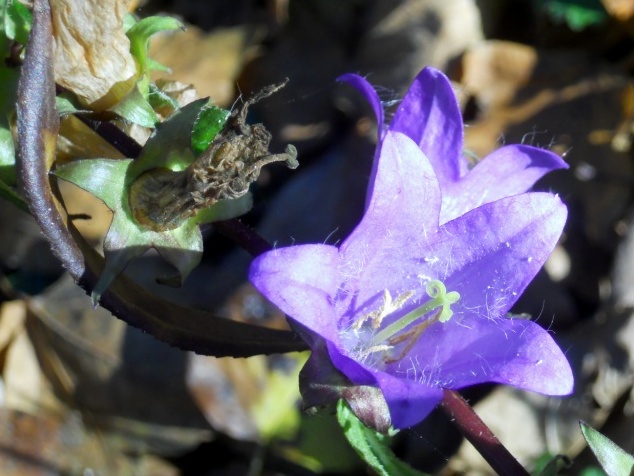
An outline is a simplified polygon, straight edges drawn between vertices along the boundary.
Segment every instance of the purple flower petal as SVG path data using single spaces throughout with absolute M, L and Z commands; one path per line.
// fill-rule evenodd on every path
M 452 382 L 447 382 L 446 388 L 459 388 L 483 382 L 496 382 L 510 385 L 523 389 L 550 395 L 569 395 L 573 389 L 573 375 L 566 358 L 547 331 L 531 321 L 516 319 L 502 319 L 500 320 L 472 320 L 470 329 L 458 326 L 445 330 L 452 335 L 445 350 L 442 340 L 437 344 L 449 357 L 445 364 L 444 375 L 452 377 Z M 454 344 L 462 341 L 459 347 Z
M 510 308 L 541 267 L 556 245 L 566 220 L 567 210 L 558 197 L 547 193 L 530 193 L 504 199 L 484 205 L 442 226 L 436 240 L 429 245 L 429 249 L 438 259 L 437 265 L 428 271 L 446 284 L 448 290 L 460 291 L 461 300 L 453 306 L 455 315 L 465 314 L 476 315 L 485 318 L 502 317 Z
M 302 245 L 272 250 L 255 258 L 250 268 L 249 279 L 256 289 L 288 315 L 295 319 L 311 330 L 326 338 L 338 338 L 337 322 L 332 302 L 340 282 L 337 272 L 339 260 L 337 248 L 329 245 Z
M 440 223 L 445 223 L 481 205 L 503 198 L 526 192 L 541 178 L 546 174 L 557 169 L 565 169 L 569 167 L 558 155 L 546 150 L 524 145 L 509 145 L 496 150 L 485 158 L 457 182 L 443 184 L 443 204 Z
M 345 82 L 356 88 L 366 99 L 369 102 L 373 109 L 376 117 L 379 136 L 380 139 L 384 125 L 384 112 L 382 104 L 373 86 L 363 77 L 359 75 L 351 73 L 347 73 L 338 77 L 336 81 Z
M 435 69 L 427 67 L 421 71 L 410 87 L 399 107 L 390 126 L 391 130 L 403 133 L 416 142 L 432 164 L 442 188 L 445 184 L 457 181 L 466 168 L 467 163 L 463 156 L 463 126 L 461 113 L 454 93 L 451 84 L 444 74 Z
M 547 331 L 543 330 L 539 325 L 527 320 L 503 318 L 491 319 L 454 317 L 446 323 L 432 325 L 421 337 L 412 351 L 400 361 L 391 365 L 386 372 L 426 386 L 450 388 L 457 389 L 484 382 L 496 382 L 550 395 L 566 395 L 571 393 L 573 386 L 573 376 L 566 358 Z
M 370 283 L 364 280 L 362 299 L 388 288 L 387 282 L 402 276 L 401 272 L 392 273 L 392 267 L 401 267 L 401 262 L 398 258 L 402 253 L 403 243 L 420 243 L 427 234 L 437 230 L 441 198 L 437 182 L 431 165 L 414 142 L 405 135 L 388 131 L 382 145 L 378 171 L 373 187 L 367 212 L 361 222 L 340 247 L 340 254 L 342 258 L 342 276 L 350 276 L 350 282 L 358 275 L 373 275 L 377 286 L 366 286 Z

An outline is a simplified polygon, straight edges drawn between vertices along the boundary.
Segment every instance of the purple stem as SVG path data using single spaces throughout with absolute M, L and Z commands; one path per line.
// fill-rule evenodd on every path
M 476 449 L 496 472 L 502 476 L 516 476 L 529 475 L 528 471 L 519 463 L 480 418 L 466 400 L 455 390 L 444 389 L 444 394 L 441 407 L 462 434 Z
M 272 249 L 272 245 L 254 230 L 238 219 L 234 218 L 229 220 L 214 222 L 213 226 L 219 231 L 244 249 L 254 257 Z

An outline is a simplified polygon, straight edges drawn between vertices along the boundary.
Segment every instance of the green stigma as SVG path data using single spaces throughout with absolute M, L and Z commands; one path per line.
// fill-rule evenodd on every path
M 408 313 L 396 321 L 387 326 L 376 334 L 372 339 L 369 347 L 378 346 L 382 343 L 387 342 L 393 339 L 395 335 L 417 320 L 422 318 L 429 313 L 437 309 L 440 309 L 438 313 L 427 321 L 427 326 L 437 321 L 442 323 L 446 322 L 452 317 L 453 313 L 451 309 L 451 305 L 456 303 L 460 298 L 460 293 L 453 291 L 447 292 L 445 285 L 440 280 L 431 280 L 427 285 L 426 290 L 427 294 L 431 297 L 430 301 Z

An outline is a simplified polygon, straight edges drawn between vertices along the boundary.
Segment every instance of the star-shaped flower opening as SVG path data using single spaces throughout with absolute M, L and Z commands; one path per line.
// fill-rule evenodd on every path
M 483 382 L 496 382 L 551 395 L 565 395 L 572 391 L 573 379 L 569 363 L 548 332 L 531 321 L 507 318 L 508 311 L 551 253 L 562 231 L 568 211 L 557 196 L 547 193 L 528 193 L 507 187 L 503 193 L 491 189 L 486 196 L 499 196 L 498 200 L 472 199 L 460 202 L 464 187 L 469 191 L 477 190 L 475 185 L 462 185 L 471 172 L 443 173 L 442 161 L 461 157 L 462 135 L 451 131 L 447 137 L 440 135 L 441 108 L 456 101 L 450 88 L 439 87 L 425 94 L 433 110 L 420 109 L 419 114 L 431 114 L 436 119 L 418 118 L 435 138 L 429 153 L 447 150 L 446 155 L 433 159 L 421 150 L 424 139 L 416 140 L 391 126 L 383 133 L 378 148 L 364 218 L 340 247 L 319 244 L 295 246 L 273 250 L 253 260 L 249 278 L 258 290 L 309 333 L 308 343 L 315 351 L 325 345 L 331 363 L 355 385 L 377 387 L 383 392 L 395 428 L 405 428 L 420 422 L 442 398 L 442 388 L 456 389 Z M 510 157 L 509 176 L 523 173 L 525 149 L 518 145 L 499 157 Z M 451 203 L 444 193 L 447 183 L 455 183 L 455 202 L 464 204 L 443 212 Z M 483 169 L 484 188 L 501 185 L 488 179 L 493 167 Z M 324 352 L 313 352 L 313 369 L 316 359 L 323 358 Z M 458 145 L 437 145 L 438 141 L 459 141 Z M 433 77 L 438 78 L 440 73 L 426 69 Z

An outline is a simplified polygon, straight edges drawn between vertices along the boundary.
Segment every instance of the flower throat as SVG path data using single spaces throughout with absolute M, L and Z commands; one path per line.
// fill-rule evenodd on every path
M 431 300 L 411 311 L 395 321 L 381 329 L 384 318 L 401 308 L 413 295 L 415 291 L 408 291 L 398 296 L 394 301 L 388 290 L 384 291 L 383 302 L 378 309 L 358 319 L 352 326 L 352 330 L 359 331 L 365 322 L 370 321 L 370 327 L 373 331 L 377 331 L 366 344 L 359 346 L 355 349 L 362 359 L 378 352 L 387 352 L 393 349 L 396 345 L 406 342 L 402 351 L 395 357 L 391 356 L 385 359 L 385 363 L 393 363 L 399 361 L 405 356 L 427 328 L 435 322 L 445 323 L 453 316 L 451 305 L 456 303 L 460 298 L 459 292 L 447 292 L 445 285 L 440 280 L 432 280 L 427 284 L 426 291 Z M 429 313 L 436 310 L 435 314 L 419 323 L 410 327 L 416 321 L 423 318 Z

